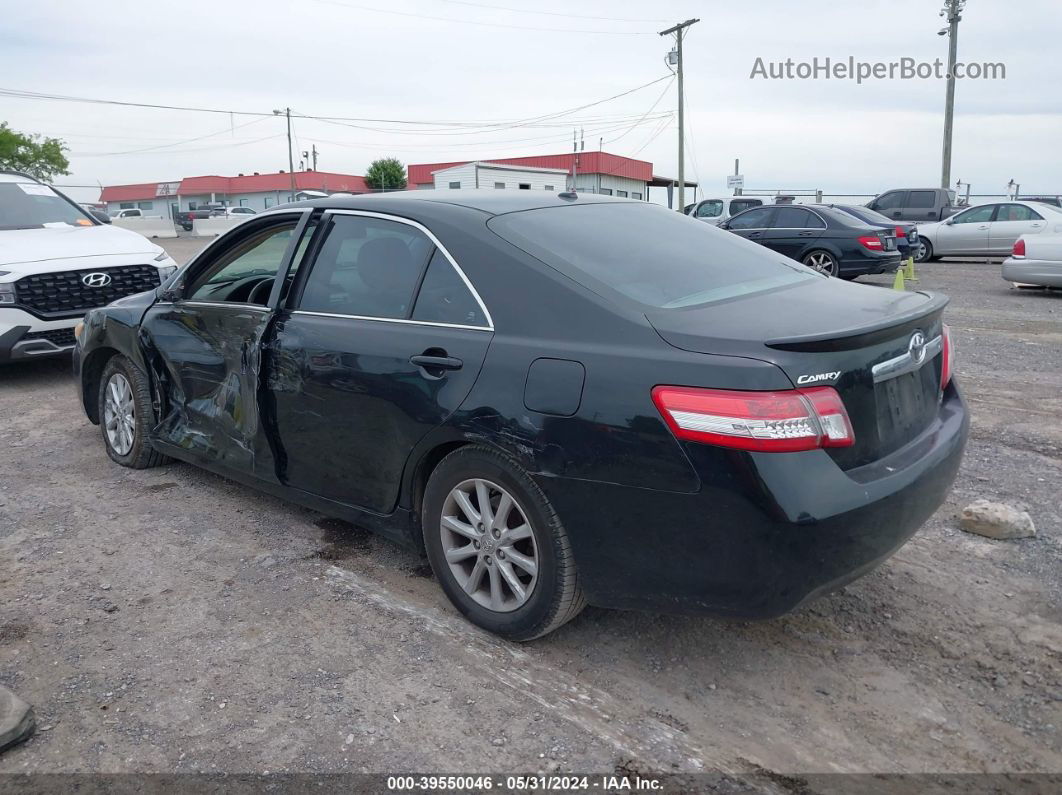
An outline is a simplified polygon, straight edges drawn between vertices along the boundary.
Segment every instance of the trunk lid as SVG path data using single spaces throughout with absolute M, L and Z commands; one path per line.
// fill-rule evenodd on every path
M 743 356 L 771 362 L 785 372 L 795 386 L 833 386 L 842 398 L 855 431 L 856 443 L 853 447 L 828 449 L 841 468 L 850 469 L 882 458 L 918 436 L 936 415 L 940 399 L 942 314 L 947 298 L 924 292 L 901 292 L 829 279 L 816 279 L 779 289 L 710 304 L 678 309 L 661 309 L 646 313 L 649 321 L 664 340 L 675 347 L 695 352 Z M 923 354 L 920 362 L 911 353 L 912 345 Z

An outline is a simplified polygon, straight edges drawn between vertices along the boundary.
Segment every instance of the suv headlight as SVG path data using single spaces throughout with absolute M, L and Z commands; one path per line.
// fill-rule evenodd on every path
M 0 305 L 9 304 L 13 304 L 16 302 L 15 295 L 15 287 L 13 282 L 7 283 L 0 283 Z M 7 275 L 8 272 L 0 271 L 0 276 Z

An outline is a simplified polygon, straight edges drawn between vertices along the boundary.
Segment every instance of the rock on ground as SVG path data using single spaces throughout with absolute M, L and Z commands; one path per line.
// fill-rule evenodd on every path
M 1035 536 L 1035 527 L 1029 514 L 1006 504 L 980 499 L 963 508 L 960 519 L 960 527 L 965 531 L 996 539 L 1011 539 Z
M 34 714 L 31 707 L 11 691 L 0 685 L 0 752 L 14 745 L 27 739 L 32 735 L 35 725 Z

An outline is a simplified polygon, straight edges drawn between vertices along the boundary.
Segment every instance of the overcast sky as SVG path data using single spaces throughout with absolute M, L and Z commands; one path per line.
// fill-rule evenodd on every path
M 678 106 L 665 59 L 672 43 L 655 32 L 690 17 L 701 17 L 685 38 L 688 147 L 687 176 L 720 194 L 738 156 L 749 188 L 823 189 L 828 193 L 875 193 L 890 187 L 939 183 L 944 80 L 750 80 L 756 57 L 771 61 L 821 59 L 874 61 L 947 59 L 938 0 L 755 0 L 751 2 L 571 0 L 243 0 L 235 2 L 0 0 L 0 87 L 89 98 L 266 113 L 289 105 L 297 115 L 394 120 L 389 122 L 295 120 L 298 149 L 319 148 L 319 170 L 361 174 L 375 157 L 392 155 L 411 163 L 569 152 L 573 122 L 585 127 L 586 148 L 609 151 L 653 161 L 656 174 L 677 174 L 676 126 L 665 114 Z M 959 61 L 1004 62 L 1006 80 L 958 80 L 952 178 L 971 182 L 974 193 L 1001 193 L 1012 177 L 1027 192 L 1062 192 L 1062 95 L 1057 55 L 1062 35 L 1062 3 L 1057 0 L 969 0 L 960 26 Z M 69 144 L 72 175 L 58 182 L 83 185 L 176 180 L 187 176 L 287 169 L 283 119 L 0 97 L 0 120 L 19 130 L 63 138 Z M 503 125 L 592 103 L 662 77 L 667 79 L 621 98 L 537 125 Z M 452 124 L 501 121 L 493 131 Z M 95 199 L 96 191 L 70 191 L 81 200 Z

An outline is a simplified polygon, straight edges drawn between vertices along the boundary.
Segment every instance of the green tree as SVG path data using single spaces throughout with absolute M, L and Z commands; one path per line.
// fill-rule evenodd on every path
M 396 158 L 381 158 L 372 162 L 365 175 L 365 180 L 369 187 L 378 190 L 404 190 L 407 184 L 404 165 Z
M 68 151 L 64 142 L 56 138 L 43 138 L 39 135 L 27 135 L 11 130 L 5 122 L 0 124 L 0 169 L 10 169 L 26 173 L 46 182 L 51 182 L 55 177 L 68 174 L 69 161 L 63 152 Z

